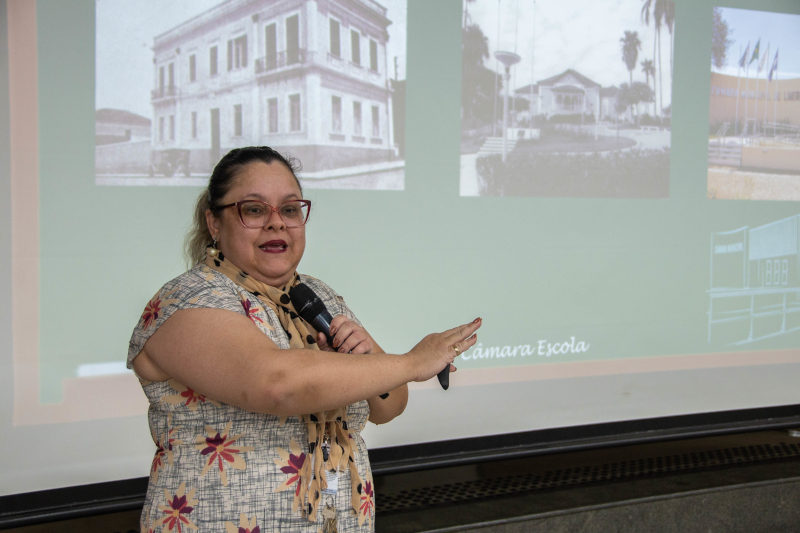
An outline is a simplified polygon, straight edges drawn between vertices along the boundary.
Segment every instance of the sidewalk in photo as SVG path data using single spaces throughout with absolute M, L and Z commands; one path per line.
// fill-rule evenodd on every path
M 348 167 L 308 173 L 302 172 L 298 175 L 304 188 L 312 189 L 349 189 L 372 190 L 404 190 L 405 166 L 404 160 L 394 161 Z
M 138 175 L 129 175 L 120 174 L 116 175 L 95 175 L 95 185 L 120 186 L 206 186 L 208 183 L 208 176 L 202 177 L 153 177 Z
M 304 186 L 313 189 L 329 188 L 334 189 L 404 190 L 404 160 L 393 161 L 354 166 L 315 172 L 301 172 L 298 176 Z M 206 186 L 208 182 L 208 176 L 193 176 L 153 177 L 131 174 L 117 174 L 113 175 L 95 175 L 95 185 L 120 186 Z
M 800 201 L 800 176 L 788 174 L 776 174 L 761 172 L 746 171 L 731 167 L 710 166 L 708 170 L 708 197 L 720 199 Z

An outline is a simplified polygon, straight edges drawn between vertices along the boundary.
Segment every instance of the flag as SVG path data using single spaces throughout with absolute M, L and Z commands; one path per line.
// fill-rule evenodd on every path
M 754 48 L 753 53 L 750 60 L 748 64 L 750 64 L 754 61 L 759 58 L 759 57 L 760 38 Z
M 778 63 L 778 51 L 780 50 L 776 50 L 776 51 L 773 63 L 771 68 L 770 69 L 768 77 L 769 81 L 772 81 L 773 77 L 773 74 L 777 71 Z
M 747 57 L 749 53 L 750 48 L 750 44 L 749 41 L 746 49 L 739 62 L 739 66 L 743 68 L 745 67 Z
M 760 75 L 760 73 L 763 69 L 766 61 L 770 52 L 769 51 L 770 45 L 769 47 L 769 43 L 765 54 L 760 60 L 758 64 L 758 72 Z

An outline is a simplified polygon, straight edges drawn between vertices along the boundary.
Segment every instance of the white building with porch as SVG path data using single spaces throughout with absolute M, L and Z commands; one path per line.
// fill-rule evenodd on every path
M 530 104 L 530 111 L 534 116 L 543 115 L 549 118 L 554 115 L 589 114 L 594 114 L 599 104 L 600 85 L 570 68 L 560 74 L 540 81 L 533 86 L 527 85 L 515 90 L 515 96 L 527 99 Z M 519 113 L 520 118 L 526 115 Z

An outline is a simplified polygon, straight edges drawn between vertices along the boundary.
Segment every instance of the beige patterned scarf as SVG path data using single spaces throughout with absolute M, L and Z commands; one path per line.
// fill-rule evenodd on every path
M 342 407 L 338 409 L 297 416 L 305 424 L 308 431 L 308 450 L 299 473 L 299 488 L 295 492 L 293 510 L 306 513 L 310 521 L 316 521 L 318 508 L 321 498 L 321 491 L 327 488 L 326 472 L 342 472 L 349 466 L 351 478 L 351 500 L 353 511 L 358 514 L 363 484 L 355 462 L 357 447 L 348 430 L 347 407 Z M 228 277 L 232 281 L 257 297 L 259 301 L 273 309 L 276 313 L 293 349 L 304 349 L 319 350 L 316 340 L 317 331 L 298 315 L 291 302 L 288 290 L 299 282 L 297 272 L 284 287 L 276 288 L 254 279 L 227 260 L 219 250 L 208 247 L 204 264 Z M 323 457 L 323 442 L 330 446 L 327 461 Z M 285 422 L 285 416 L 280 422 Z

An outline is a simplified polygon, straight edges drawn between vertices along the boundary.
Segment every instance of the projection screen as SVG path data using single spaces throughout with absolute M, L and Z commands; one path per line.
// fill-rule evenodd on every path
M 788 0 L 741 1 L 735 10 L 707 0 L 670 2 L 658 18 L 638 0 L 493 0 L 424 2 L 420 0 L 177 0 L 165 3 L 153 0 L 3 1 L 0 74 L 2 245 L 2 334 L 0 423 L 9 449 L 0 495 L 147 476 L 154 448 L 146 423 L 146 396 L 124 364 L 130 334 L 152 294 L 186 268 L 180 252 L 194 201 L 219 156 L 237 146 L 268 144 L 300 158 L 305 195 L 314 203 L 300 272 L 322 279 L 339 292 L 379 343 L 390 353 L 405 353 L 426 334 L 483 317 L 478 346 L 461 356 L 447 392 L 434 380 L 412 385 L 407 411 L 390 425 L 369 427 L 363 435 L 370 449 L 610 422 L 800 404 L 800 242 L 800 5 Z

